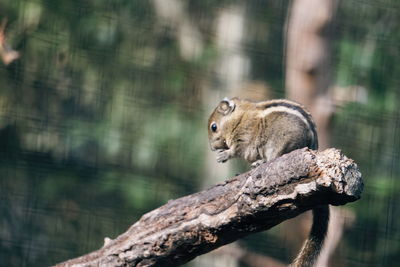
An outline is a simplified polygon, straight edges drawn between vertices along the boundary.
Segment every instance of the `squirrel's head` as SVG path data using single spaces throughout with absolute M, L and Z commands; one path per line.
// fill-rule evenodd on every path
M 209 118 L 208 123 L 208 134 L 211 150 L 227 149 L 229 148 L 226 143 L 226 140 L 223 134 L 225 132 L 224 128 L 224 124 L 229 116 L 235 109 L 236 105 L 235 103 L 235 99 L 224 98 L 215 109 Z

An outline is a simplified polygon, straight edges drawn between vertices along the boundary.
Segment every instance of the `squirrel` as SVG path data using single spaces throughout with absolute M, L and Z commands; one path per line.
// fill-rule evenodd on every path
M 217 151 L 217 162 L 225 162 L 231 158 L 238 157 L 247 160 L 254 167 L 297 149 L 307 147 L 314 150 L 318 150 L 318 141 L 316 127 L 309 112 L 301 105 L 295 102 L 284 99 L 256 102 L 234 98 L 230 99 L 224 98 L 210 116 L 208 122 L 208 134 L 211 150 Z M 321 250 L 328 229 L 329 215 L 329 205 L 323 205 L 313 209 L 313 224 L 308 238 L 291 266 L 302 267 L 313 266 Z

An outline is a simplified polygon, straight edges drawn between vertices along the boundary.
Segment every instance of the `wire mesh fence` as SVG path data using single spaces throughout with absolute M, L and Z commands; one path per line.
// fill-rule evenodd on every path
M 5 0 L 0 3 L 0 57 L 0 266 L 36 266 L 51 265 L 102 247 L 104 237 L 114 237 L 123 232 L 142 215 L 172 199 L 197 191 L 215 180 L 206 181 L 205 176 L 218 175 L 214 168 L 222 167 L 207 165 L 207 115 L 223 96 L 233 96 L 239 92 L 251 98 L 254 88 L 266 97 L 285 97 L 285 48 L 286 20 L 293 1 L 182 1 L 178 0 L 128 1 L 87 1 Z M 400 224 L 397 219 L 400 185 L 400 114 L 397 107 L 399 102 L 400 66 L 399 4 L 395 1 L 352 1 L 338 2 L 332 36 L 332 87 L 337 89 L 339 100 L 330 124 L 331 145 L 340 149 L 359 164 L 366 183 L 365 191 L 361 200 L 345 207 L 352 215 L 342 214 L 349 224 L 330 261 L 331 266 L 396 266 L 400 260 Z M 247 250 L 288 263 L 297 250 L 291 243 L 301 243 L 303 237 L 294 237 L 284 226 L 267 232 L 245 238 L 240 243 Z M 229 173 L 244 171 L 248 166 L 237 160 L 239 167 Z M 237 266 L 251 266 L 251 263 L 236 262 Z

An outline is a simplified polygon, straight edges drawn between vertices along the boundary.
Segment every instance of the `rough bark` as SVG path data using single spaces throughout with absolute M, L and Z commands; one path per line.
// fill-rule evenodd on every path
M 105 246 L 98 250 L 78 258 L 62 263 L 56 266 L 175 266 L 189 261 L 197 256 L 252 233 L 268 229 L 282 222 L 316 206 L 324 204 L 342 205 L 359 199 L 363 188 L 361 175 L 355 162 L 342 154 L 339 150 L 329 149 L 322 152 L 317 152 L 306 148 L 294 151 L 279 158 L 198 193 L 170 201 L 163 206 L 146 214 L 125 232 L 114 240 L 109 241 Z

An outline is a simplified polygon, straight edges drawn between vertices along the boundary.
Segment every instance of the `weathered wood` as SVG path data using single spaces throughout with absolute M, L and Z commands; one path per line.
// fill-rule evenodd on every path
M 62 263 L 56 266 L 174 266 L 185 263 L 197 256 L 252 233 L 268 229 L 282 222 L 316 206 L 324 204 L 342 205 L 359 199 L 363 188 L 361 175 L 355 162 L 345 156 L 338 149 L 329 149 L 322 152 L 317 152 L 305 148 L 294 151 L 279 158 L 203 191 L 171 201 L 164 205 L 146 214 L 125 232 L 98 250 L 78 258 Z

